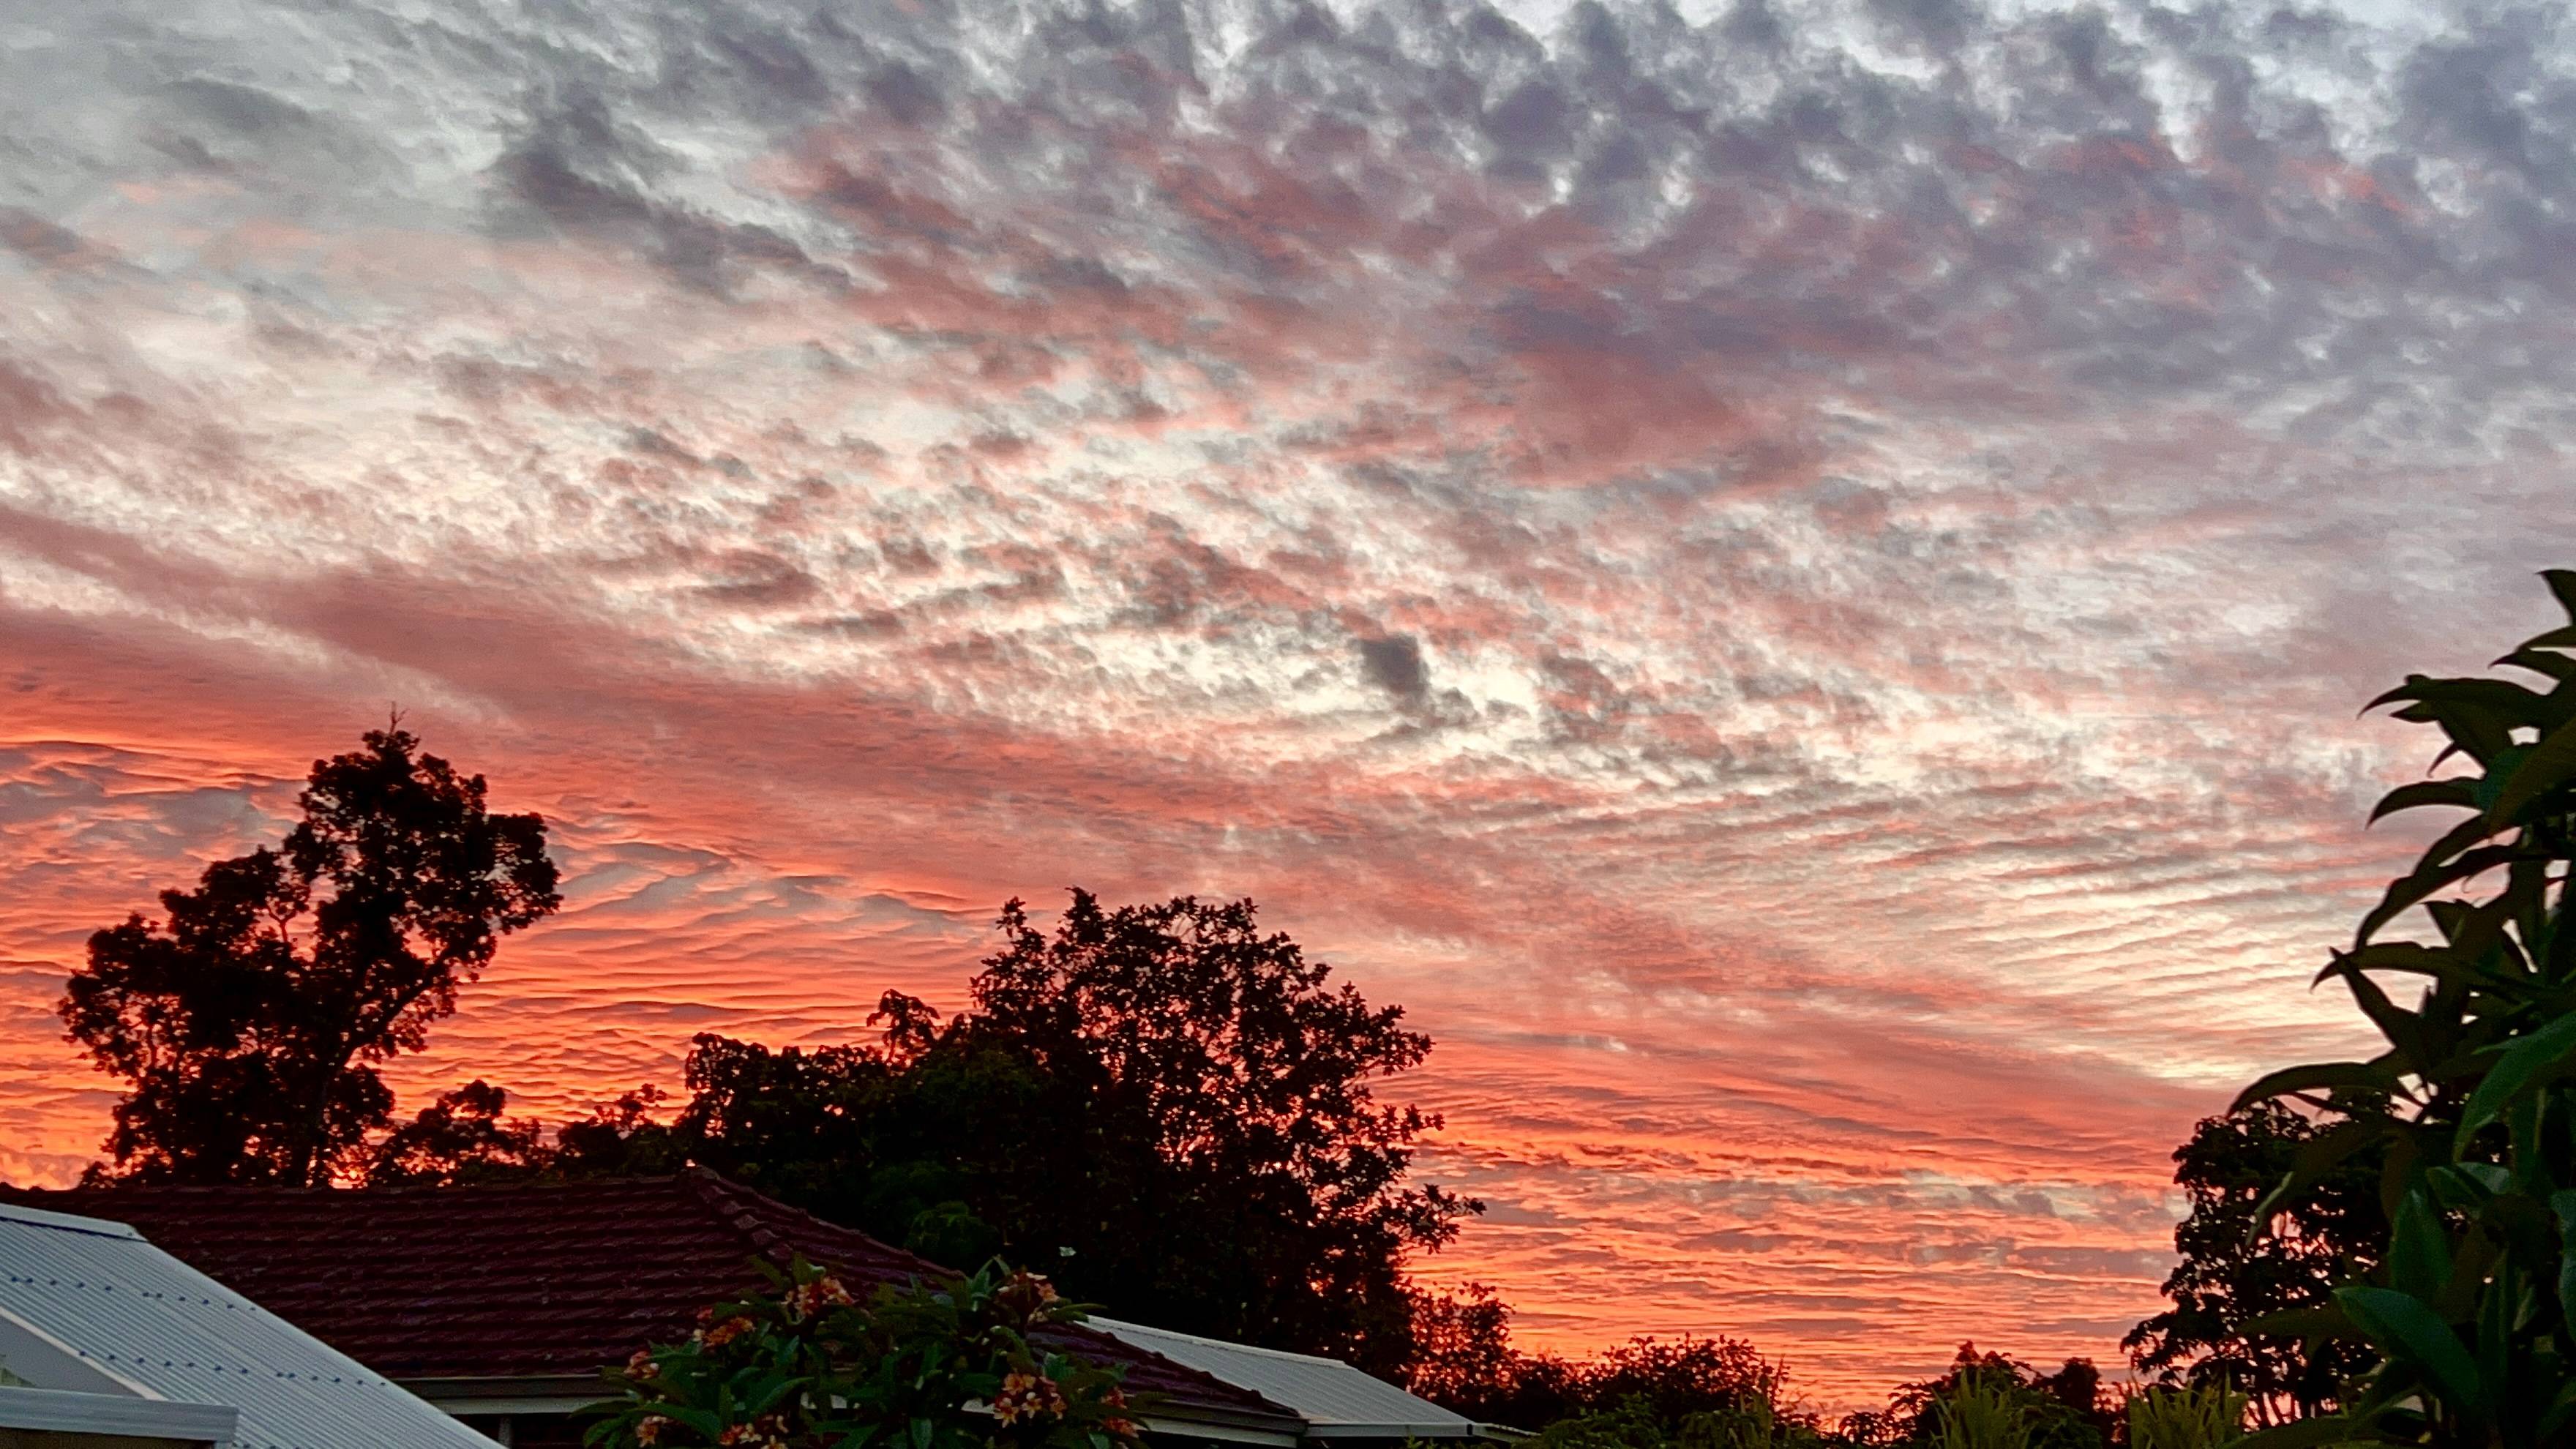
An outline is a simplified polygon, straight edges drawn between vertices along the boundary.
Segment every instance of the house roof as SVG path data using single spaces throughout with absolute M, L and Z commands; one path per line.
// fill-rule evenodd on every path
M 926 1261 L 694 1168 L 666 1178 L 378 1190 L 120 1185 L 57 1191 L 7 1190 L 4 1198 L 39 1207 L 71 1207 L 131 1222 L 169 1250 L 388 1377 L 417 1385 L 426 1381 L 573 1378 L 589 1381 L 645 1343 L 685 1337 L 701 1308 L 760 1286 L 754 1257 L 783 1266 L 797 1255 L 869 1284 L 941 1272 Z M 1084 1326 L 1060 1328 L 1066 1349 L 1124 1367 L 1128 1386 L 1161 1396 L 1159 1416 L 1295 1430 L 1295 1415 L 1249 1391 Z
M 8 1415 L 22 1419 L 40 1408 L 59 1421 L 50 1427 L 198 1427 L 241 1449 L 495 1449 L 485 1438 L 267 1309 L 160 1248 L 123 1223 L 0 1204 L 0 1339 L 6 1339 L 12 1372 L 35 1387 L 9 1390 Z M 134 1412 L 112 1412 L 120 1399 Z
M 1240 1344 L 1097 1317 L 1091 1324 L 1129 1345 L 1209 1373 L 1291 1409 L 1307 1421 L 1308 1438 L 1471 1438 L 1483 1433 L 1473 1421 L 1335 1359 Z

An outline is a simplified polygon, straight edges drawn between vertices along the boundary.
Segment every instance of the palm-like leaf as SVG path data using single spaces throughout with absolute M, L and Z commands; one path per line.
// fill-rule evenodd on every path
M 2372 703 L 2397 705 L 2396 718 L 2437 726 L 2448 741 L 2436 762 L 2463 755 L 2476 770 L 2392 790 L 2371 817 L 2433 807 L 2468 811 L 2363 918 L 2350 951 L 2338 953 L 2319 976 L 2341 978 L 2390 1048 L 2369 1062 L 2321 1063 L 2274 1072 L 2247 1090 L 2246 1101 L 2326 1091 L 2344 1122 L 2320 1136 L 2267 1207 L 2376 1141 L 2391 1145 L 2390 1246 L 2374 1282 L 2346 1285 L 2335 1297 L 2349 1331 L 2369 1338 L 2385 1358 L 2342 1417 L 2256 1435 L 2247 1447 L 2340 1441 L 2529 1449 L 2565 1444 L 2576 1427 L 2576 1030 L 2576 930 L 2563 928 L 2576 823 L 2576 571 L 2543 575 L 2572 622 L 2526 641 L 2498 662 L 2547 680 L 2546 690 L 2503 679 L 2413 677 Z M 2440 941 L 2379 941 L 2378 934 L 2420 907 L 2433 919 Z M 2381 975 L 2419 980 L 2410 1005 L 2378 982 Z

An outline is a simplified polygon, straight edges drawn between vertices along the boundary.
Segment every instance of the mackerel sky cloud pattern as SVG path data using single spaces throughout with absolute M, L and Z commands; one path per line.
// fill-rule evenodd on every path
M 2466 670 L 2546 619 L 2531 570 L 2576 559 L 2566 443 L 2576 360 L 2576 72 L 2563 16 L 2533 9 L 2053 8 L 1917 0 L 1706 7 L 1218 4 L 93 0 L 0 19 L 0 1177 L 61 1181 L 89 1156 L 111 1097 L 63 1046 L 50 1007 L 86 933 L 277 828 L 303 768 L 401 705 L 430 742 L 557 823 L 570 904 L 508 948 L 405 1089 L 487 1076 L 553 1118 L 647 1079 L 670 1086 L 691 1031 L 842 1041 L 890 985 L 952 1003 L 1005 896 L 1242 894 L 1441 1041 L 1416 1090 L 1450 1119 L 1429 1167 L 1493 1207 L 1430 1272 L 1500 1287 L 1533 1341 L 1575 1350 L 1622 1331 L 1731 1331 L 1787 1355 L 1811 1395 L 1856 1404 L 1971 1338 L 2028 1355 L 2112 1354 L 2165 1268 L 2170 1144 L 2259 1065 L 2332 1053 L 2345 1009 L 2300 986 L 2410 840 L 2359 829 L 2369 799 L 2426 761 L 2420 740 L 2353 709 L 2407 669 Z

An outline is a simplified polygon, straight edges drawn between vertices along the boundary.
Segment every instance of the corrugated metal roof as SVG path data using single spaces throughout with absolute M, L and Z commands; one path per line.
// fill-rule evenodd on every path
M 1285 1406 L 1306 1420 L 1310 1438 L 1383 1437 L 1462 1438 L 1477 1436 L 1479 1427 L 1468 1419 L 1337 1360 L 1222 1341 L 1093 1316 L 1090 1325 L 1132 1345 L 1198 1369 Z
M 236 1407 L 240 1412 L 234 1443 L 241 1449 L 495 1449 L 493 1442 L 156 1247 L 125 1224 L 0 1204 L 0 1311 L 140 1397 Z

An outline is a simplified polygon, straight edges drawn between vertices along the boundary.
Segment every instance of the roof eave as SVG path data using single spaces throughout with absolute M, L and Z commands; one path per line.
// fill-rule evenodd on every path
M 1295 1421 L 1268 1421 L 1264 1423 L 1233 1423 L 1210 1414 L 1208 1418 L 1182 1413 L 1150 1413 L 1141 1418 L 1146 1434 L 1171 1434 L 1182 1439 L 1215 1439 L 1226 1444 L 1261 1444 L 1267 1449 L 1289 1449 L 1301 1439 L 1302 1424 Z M 1238 1415 L 1248 1421 L 1252 1415 Z
M 235 1407 L 56 1389 L 38 1389 L 0 1386 L 0 1429 L 168 1440 L 183 1443 L 229 1445 L 237 1434 L 239 1411 Z
M 426 1376 L 395 1379 L 398 1386 L 452 1414 L 527 1414 L 572 1413 L 611 1397 L 608 1387 L 596 1374 L 534 1374 L 509 1376 Z M 1257 1444 L 1294 1445 L 1307 1429 L 1306 1421 L 1287 1415 L 1266 1414 L 1164 1400 L 1142 1419 L 1149 1430 Z
M 1305 1437 L 1320 1440 L 1351 1439 L 1467 1439 L 1479 1437 L 1478 1425 L 1462 1421 L 1427 1423 L 1309 1423 Z

